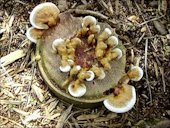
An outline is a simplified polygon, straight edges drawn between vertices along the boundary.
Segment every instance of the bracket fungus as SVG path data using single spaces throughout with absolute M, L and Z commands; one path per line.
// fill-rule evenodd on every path
M 108 24 L 100 22 L 93 16 L 77 17 L 72 16 L 70 13 L 66 12 L 61 13 L 55 4 L 49 2 L 38 5 L 34 8 L 30 15 L 30 22 L 33 27 L 28 30 L 26 34 L 29 40 L 36 43 L 36 54 L 42 58 L 38 62 L 38 66 L 42 76 L 44 80 L 51 90 L 59 97 L 63 100 L 76 105 L 80 107 L 93 107 L 99 105 L 103 102 L 105 107 L 112 112 L 121 113 L 129 111 L 134 105 L 136 101 L 136 95 L 135 88 L 128 84 L 129 80 L 138 81 L 142 78 L 143 74 L 142 70 L 139 66 L 135 65 L 125 74 L 126 56 L 126 50 L 118 36 Z

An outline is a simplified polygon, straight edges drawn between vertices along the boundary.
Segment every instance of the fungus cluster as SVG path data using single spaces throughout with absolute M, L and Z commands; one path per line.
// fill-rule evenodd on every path
M 122 55 L 122 51 L 118 48 L 114 48 L 118 45 L 118 39 L 117 37 L 112 35 L 112 31 L 108 28 L 105 28 L 104 31 L 100 32 L 100 26 L 97 22 L 96 18 L 91 16 L 86 16 L 86 17 L 82 19 L 82 26 L 75 36 L 69 39 L 63 39 L 59 38 L 54 40 L 52 44 L 52 47 L 55 52 L 60 56 L 61 60 L 61 66 L 58 68 L 63 72 L 69 72 L 69 78 L 63 83 L 63 87 L 64 86 L 68 85 L 68 90 L 71 95 L 75 97 L 79 97 L 83 96 L 86 92 L 87 91 L 86 86 L 83 81 L 92 81 L 95 79 L 104 79 L 105 77 L 105 71 L 110 70 L 111 68 L 110 61 L 117 59 L 120 59 Z
M 79 98 L 84 96 L 88 90 L 85 83 L 92 81 L 96 79 L 101 80 L 105 80 L 106 74 L 112 67 L 111 62 L 119 60 L 123 55 L 122 50 L 118 47 L 119 43 L 118 37 L 112 32 L 111 28 L 107 27 L 102 30 L 100 24 L 95 17 L 91 16 L 85 16 L 81 21 L 81 28 L 77 31 L 75 35 L 69 38 L 58 38 L 54 39 L 52 43 L 51 48 L 56 55 L 56 56 L 60 56 L 60 66 L 58 67 L 61 72 L 69 74 L 67 79 L 63 82 L 62 86 L 67 88 L 68 91 L 71 96 Z M 113 86 L 110 90 L 106 97 L 106 98 L 103 102 L 106 108 L 112 112 L 121 113 L 129 111 L 134 105 L 136 101 L 136 95 L 135 88 L 128 84 L 129 80 L 138 81 L 142 78 L 143 74 L 142 69 L 138 65 L 134 65 L 128 72 L 124 74 L 117 84 Z M 43 3 L 39 5 L 34 8 L 30 15 L 30 22 L 33 27 L 29 28 L 26 34 L 28 38 L 31 41 L 36 43 L 38 39 L 43 39 L 44 33 L 54 26 L 57 26 L 60 19 L 59 18 L 60 11 L 55 4 L 48 2 L 47 3 Z
M 45 30 L 46 30 L 53 26 L 57 25 L 58 19 L 59 21 L 58 16 L 60 12 L 57 6 L 54 4 L 50 2 L 48 2 L 40 4 L 33 9 L 30 15 L 30 18 L 29 19 L 32 26 L 32 27 L 27 30 L 26 35 L 29 40 L 35 43 L 37 42 L 37 40 L 41 38 Z

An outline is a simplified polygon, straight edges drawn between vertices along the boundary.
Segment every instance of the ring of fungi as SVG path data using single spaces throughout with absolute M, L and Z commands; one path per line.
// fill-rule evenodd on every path
M 137 65 L 132 65 L 129 71 L 125 72 L 126 59 L 125 48 L 121 42 L 118 38 L 118 36 L 108 24 L 100 22 L 98 22 L 96 18 L 92 16 L 78 17 L 74 17 L 68 13 L 61 13 L 55 4 L 48 2 L 39 5 L 34 8 L 30 15 L 30 22 L 32 27 L 28 29 L 26 34 L 29 40 L 36 43 L 37 49 L 36 47 L 37 56 L 39 56 L 38 65 L 39 69 L 44 80 L 51 90 L 59 97 L 63 100 L 70 103 L 74 104 L 76 106 L 86 108 L 92 107 L 103 104 L 109 110 L 113 112 L 119 113 L 123 113 L 128 111 L 134 107 L 136 100 L 136 95 L 135 88 L 128 84 L 129 80 L 138 81 L 142 78 L 143 72 L 141 68 Z

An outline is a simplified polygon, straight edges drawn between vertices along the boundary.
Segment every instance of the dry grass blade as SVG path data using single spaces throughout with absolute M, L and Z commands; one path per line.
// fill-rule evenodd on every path
M 66 109 L 68 110 L 65 110 L 59 119 L 57 124 L 56 127 L 57 128 L 63 128 L 65 122 L 67 118 L 71 111 L 73 105 L 71 105 Z
M 2 66 L 6 66 L 21 58 L 25 56 L 26 55 L 24 51 L 25 50 L 17 50 L 5 56 L 0 59 L 0 62 Z

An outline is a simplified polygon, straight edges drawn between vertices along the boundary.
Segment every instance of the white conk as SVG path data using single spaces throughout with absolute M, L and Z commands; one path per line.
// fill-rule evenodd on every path
M 87 71 L 87 73 L 91 76 L 88 78 L 86 78 L 86 81 L 92 81 L 95 77 L 95 75 L 93 71 Z
M 106 75 L 103 69 L 99 69 L 101 70 L 101 73 L 99 77 L 97 78 L 100 79 L 104 79 Z
M 132 66 L 129 72 L 137 72 L 132 74 L 134 74 L 137 75 L 130 78 L 132 81 L 137 81 L 141 80 L 141 79 L 143 76 L 143 72 L 142 68 L 141 68 L 138 66 Z
M 65 72 L 69 72 L 71 68 L 71 66 L 69 65 L 65 65 L 67 66 L 61 66 L 59 67 L 60 71 Z
M 122 52 L 119 48 L 115 48 L 115 50 L 114 48 L 112 52 L 116 54 L 118 56 L 115 58 L 120 59 L 122 56 Z
M 132 85 L 131 87 L 131 90 L 129 90 L 129 89 L 124 92 L 121 92 L 123 93 L 118 95 L 121 95 L 117 97 L 115 96 L 116 97 L 112 96 L 114 97 L 110 100 L 110 99 L 103 100 L 105 101 L 103 102 L 105 107 L 109 110 L 116 113 L 124 113 L 132 109 L 136 102 L 136 94 L 135 89 Z M 129 85 L 124 85 L 127 86 L 131 86 Z M 127 91 L 131 91 L 130 93 Z
M 33 31 L 34 27 L 31 27 L 30 29 L 29 27 L 26 33 L 27 38 L 32 42 L 36 43 L 37 41 L 37 39 L 35 35 L 34 35 L 32 31 Z
M 30 15 L 30 22 L 32 25 L 34 27 L 38 29 L 48 29 L 49 27 L 47 23 L 51 24 L 55 24 L 54 23 L 56 20 L 60 11 L 59 10 L 56 5 L 50 2 L 44 2 L 46 3 L 42 3 L 36 6 L 32 11 Z
M 97 21 L 95 17 L 91 16 L 87 16 L 83 18 L 82 27 L 86 27 L 94 25 L 96 25 Z
M 118 43 L 118 38 L 115 36 L 110 36 L 108 39 L 108 43 L 109 43 L 113 44 L 113 48 L 117 46 L 119 42 Z
M 86 86 L 83 84 L 82 84 L 78 86 L 76 88 L 72 82 L 68 87 L 68 92 L 69 92 L 71 96 L 76 97 L 82 97 L 86 92 Z
M 56 51 L 58 46 L 63 43 L 64 43 L 64 40 L 61 38 L 57 39 L 55 39 L 52 44 L 52 48 L 55 52 Z

